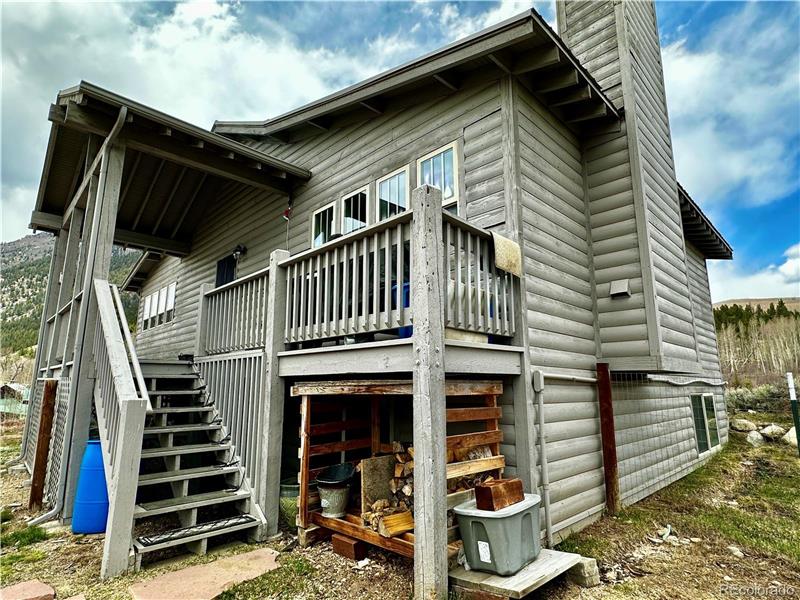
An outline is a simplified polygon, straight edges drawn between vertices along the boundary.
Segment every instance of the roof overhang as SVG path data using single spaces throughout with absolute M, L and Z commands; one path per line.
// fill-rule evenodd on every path
M 682 222 L 685 239 L 689 241 L 708 259 L 724 259 L 729 260 L 733 258 L 733 249 L 682 186 L 678 185 Z
M 354 119 L 372 117 L 385 111 L 388 104 L 419 97 L 424 88 L 438 89 L 440 94 L 453 93 L 472 79 L 515 75 L 565 122 L 575 130 L 584 130 L 618 120 L 621 114 L 561 39 L 535 10 L 531 9 L 500 23 L 419 58 L 272 119 L 255 122 L 216 121 L 212 130 L 220 134 L 273 137 L 280 141 L 292 141 Z
M 127 291 L 139 292 L 142 286 L 155 268 L 163 260 L 164 255 L 157 252 L 147 251 L 142 253 L 137 262 L 133 265 L 121 287 L 122 290 Z
M 61 91 L 50 108 L 48 117 L 52 124 L 39 190 L 30 228 L 51 231 L 66 228 L 72 210 L 85 206 L 88 195 L 85 173 L 88 165 L 96 165 L 96 150 L 106 139 L 125 147 L 125 154 L 114 241 L 121 245 L 178 255 L 188 254 L 193 233 L 201 220 L 204 209 L 216 200 L 216 192 L 223 183 L 230 182 L 284 196 L 296 185 L 308 180 L 311 175 L 309 171 L 86 82 L 81 82 L 78 86 Z

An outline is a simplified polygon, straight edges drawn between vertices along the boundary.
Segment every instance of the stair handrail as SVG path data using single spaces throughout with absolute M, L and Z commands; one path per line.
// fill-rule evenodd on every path
M 136 378 L 123 331 L 128 331 L 121 306 L 114 294 L 115 287 L 105 280 L 94 279 L 94 288 L 97 304 L 98 324 L 94 338 L 95 378 L 93 395 L 102 450 L 109 502 L 109 509 L 101 571 L 101 578 L 115 576 L 127 570 L 129 556 L 144 425 L 149 398 L 145 387 Z
M 154 411 L 152 405 L 132 338 L 118 288 L 116 284 L 110 284 L 116 310 L 117 317 L 122 333 L 134 378 L 135 383 L 140 397 L 145 401 L 147 414 L 151 414 Z

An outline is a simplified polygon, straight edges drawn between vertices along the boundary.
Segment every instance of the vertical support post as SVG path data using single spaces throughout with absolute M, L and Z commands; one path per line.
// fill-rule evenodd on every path
M 206 294 L 215 286 L 210 283 L 205 283 L 200 286 L 200 296 L 198 302 L 198 321 L 196 335 L 194 357 L 206 356 L 206 343 L 209 317 L 208 312 L 208 306 L 206 298 Z
M 791 407 L 793 418 L 793 422 L 796 436 L 800 435 L 800 409 L 798 406 L 798 402 L 795 387 L 793 373 L 787 371 L 786 375 Z M 800 456 L 800 445 L 798 445 L 798 453 Z
M 614 419 L 609 365 L 605 363 L 597 363 L 597 380 L 604 470 L 606 498 L 606 505 L 608 513 L 612 515 L 617 515 L 621 509 Z
M 448 581 L 447 562 L 446 481 L 446 428 L 444 342 L 444 310 L 445 300 L 442 289 L 443 251 L 441 191 L 425 184 L 412 192 L 411 279 L 412 293 L 411 311 L 413 323 L 413 440 L 415 452 L 415 486 L 414 503 L 415 525 L 414 566 L 414 598 L 446 598 Z
M 66 520 L 71 517 L 80 464 L 88 437 L 93 395 L 95 370 L 93 354 L 93 342 L 97 327 L 98 307 L 93 282 L 95 278 L 108 279 L 116 222 L 126 148 L 123 143 L 104 147 L 96 196 L 88 202 L 94 202 L 94 207 L 82 283 L 82 295 L 76 329 L 73 356 L 72 379 L 65 434 L 65 451 L 62 463 L 62 477 L 66 475 L 62 515 Z
M 513 379 L 513 399 L 517 472 L 527 491 L 534 492 L 539 485 L 537 474 L 536 435 L 536 418 L 534 408 L 535 396 L 532 383 L 533 371 L 530 358 L 526 303 L 524 276 L 512 282 L 515 290 L 512 310 L 517 314 L 516 327 L 512 343 L 525 349 L 520 355 L 521 367 L 521 375 Z
M 262 400 L 264 409 L 261 414 L 260 433 L 266 440 L 261 444 L 262 452 L 259 463 L 258 478 L 256 483 L 257 500 L 263 511 L 267 521 L 266 535 L 275 535 L 278 530 L 281 458 L 285 395 L 285 385 L 278 372 L 278 353 L 285 348 L 284 339 L 286 312 L 286 271 L 278 265 L 291 255 L 285 250 L 275 250 L 270 255 L 267 302 L 265 324 L 264 370 L 263 375 Z
M 40 382 L 44 386 L 40 414 L 38 437 L 32 471 L 31 485 L 28 510 L 35 512 L 42 508 L 43 493 L 47 469 L 47 463 L 50 445 L 58 379 L 47 379 Z

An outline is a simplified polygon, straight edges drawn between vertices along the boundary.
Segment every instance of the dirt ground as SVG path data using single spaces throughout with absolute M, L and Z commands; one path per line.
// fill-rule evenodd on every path
M 616 518 L 604 518 L 562 543 L 561 548 L 597 558 L 601 569 L 602 585 L 584 590 L 559 578 L 530 597 L 562 600 L 574 598 L 654 599 L 723 598 L 784 590 L 783 597 L 800 597 L 800 463 L 795 450 L 779 443 L 756 449 L 746 445 L 741 435 L 733 433 L 725 450 L 696 472 L 626 510 Z M 47 539 L 19 547 L 8 543 L 8 533 L 24 530 L 27 474 L 3 473 L 0 477 L 0 504 L 11 507 L 13 518 L 2 526 L 3 540 L 0 552 L 0 579 L 4 586 L 35 577 L 52 585 L 61 599 L 83 592 L 88 600 L 127 598 L 130 584 L 166 572 L 254 549 L 254 545 L 239 543 L 226 545 L 205 556 L 180 557 L 150 565 L 141 572 L 102 583 L 98 579 L 102 541 L 101 536 L 75 536 L 63 527 L 50 531 Z M 333 553 L 328 542 L 302 549 L 289 534 L 269 545 L 282 551 L 278 569 L 223 593 L 222 600 L 277 598 L 359 598 L 383 600 L 412 597 L 410 561 L 376 549 L 370 551 L 368 564 L 361 567 Z M 0 456 L 4 462 L 17 455 L 20 437 L 18 424 L 4 423 L 0 445 Z M 667 524 L 674 539 L 662 540 Z M 735 546 L 744 556 L 738 559 L 728 547 Z

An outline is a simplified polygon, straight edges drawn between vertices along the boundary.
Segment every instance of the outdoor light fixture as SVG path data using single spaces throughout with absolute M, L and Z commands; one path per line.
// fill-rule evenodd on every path
M 245 245 L 239 244 L 234 249 L 232 255 L 235 260 L 238 261 L 241 256 L 247 254 L 247 249 Z

